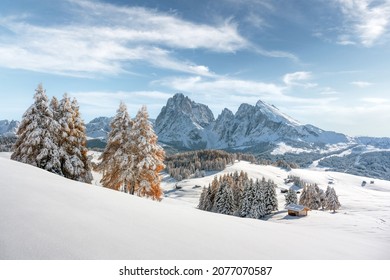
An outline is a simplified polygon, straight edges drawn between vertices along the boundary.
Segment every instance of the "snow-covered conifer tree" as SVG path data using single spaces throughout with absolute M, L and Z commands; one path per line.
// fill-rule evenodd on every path
M 242 197 L 239 210 L 239 216 L 244 217 L 248 217 L 251 210 L 254 197 L 254 191 L 253 181 L 251 180 L 245 183 L 244 189 L 242 193 Z
M 59 126 L 57 122 L 53 117 L 53 113 L 49 105 L 47 96 L 41 84 L 39 84 L 35 92 L 34 102 L 23 115 L 23 118 L 17 130 L 17 140 L 13 148 L 11 159 L 32 165 L 54 173 L 62 175 L 60 163 L 59 149 L 55 140 L 59 130 Z
M 214 204 L 213 209 L 214 212 L 224 214 L 230 215 L 233 214 L 234 209 L 233 208 L 233 196 L 232 191 L 230 186 L 228 182 L 223 182 L 220 187 L 216 195 Z
M 148 119 L 148 113 L 145 105 L 138 112 L 131 131 L 130 134 L 133 148 L 132 153 L 133 153 L 134 167 L 133 168 L 136 180 L 135 185 L 135 190 L 139 195 L 144 196 L 144 195 L 156 200 L 160 200 L 162 195 L 162 191 L 160 184 L 161 179 L 159 173 L 165 167 L 163 162 L 165 155 L 165 153 L 161 146 L 157 145 L 158 139 L 154 131 L 151 124 Z
M 326 210 L 333 210 L 333 213 L 337 211 L 336 210 L 340 208 L 341 204 L 339 202 L 338 197 L 334 189 L 335 188 L 331 188 L 329 192 L 328 196 L 326 200 L 327 200 L 326 206 Z
M 277 211 L 278 209 L 278 203 L 276 191 L 276 186 L 274 182 L 270 180 L 267 181 L 269 182 L 262 183 L 262 185 L 264 197 L 263 196 L 266 214 L 270 214 L 273 211 Z
M 54 96 L 53 96 L 50 102 L 50 107 L 52 111 L 53 115 L 53 117 L 57 122 L 59 119 L 59 103 L 58 99 Z
M 79 107 L 77 100 L 74 98 L 72 101 L 71 106 L 74 113 L 74 144 L 73 157 L 74 173 L 76 180 L 82 182 L 91 183 L 92 179 L 93 179 L 91 171 L 90 162 L 87 154 L 88 150 L 86 146 L 87 144 L 86 129 L 85 124 L 80 114 Z
M 304 185 L 302 190 L 301 193 L 299 201 L 300 206 L 301 205 L 309 207 L 308 206 L 308 189 L 307 191 L 308 187 L 305 185 Z
M 320 201 L 322 211 L 323 210 L 326 208 L 326 197 L 325 193 L 322 189 L 318 189 L 318 194 Z
M 285 206 L 289 205 L 290 204 L 297 204 L 297 195 L 295 191 L 291 188 L 290 188 L 285 196 Z
M 64 177 L 74 180 L 89 183 L 92 181 L 92 177 L 87 154 L 85 128 L 84 123 L 80 116 L 79 109 L 76 99 L 75 98 L 72 102 L 66 93 L 64 95 L 59 104 L 58 109 L 58 122 L 60 126 L 59 140 L 61 168 Z
M 250 218 L 259 219 L 263 217 L 267 214 L 267 208 L 265 197 L 266 185 L 264 185 L 264 182 L 261 182 L 257 180 L 254 189 L 254 196 L 251 209 L 250 210 L 249 216 Z
M 204 198 L 204 210 L 207 211 L 212 211 L 213 205 L 214 205 L 214 201 L 213 197 L 215 197 L 215 195 L 213 195 L 212 188 L 213 187 L 208 187 L 207 190 L 206 194 Z
M 321 203 L 319 191 L 319 187 L 315 184 L 316 185 L 309 185 L 308 188 L 308 199 L 307 206 L 311 209 L 317 210 L 321 207 Z
M 331 188 L 328 184 L 326 191 L 325 192 L 325 201 L 329 195 L 330 191 L 331 193 Z
M 199 200 L 199 203 L 197 208 L 201 210 L 205 210 L 205 204 L 207 192 L 207 188 L 203 187 Z
M 130 143 L 130 133 L 132 125 L 132 122 L 127 111 L 126 105 L 122 102 L 121 102 L 116 114 L 111 123 L 111 130 L 108 136 L 108 140 L 105 149 L 99 158 L 102 161 L 97 165 L 97 170 L 102 172 L 103 176 L 101 182 L 103 186 L 111 189 L 124 191 L 134 194 L 135 176 L 133 168 L 134 165 L 132 151 L 129 147 Z

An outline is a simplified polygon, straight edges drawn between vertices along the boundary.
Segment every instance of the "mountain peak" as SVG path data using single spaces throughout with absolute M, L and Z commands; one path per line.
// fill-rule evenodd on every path
M 196 147 L 201 149 L 206 147 L 207 141 L 204 137 L 205 137 L 203 130 L 214 122 L 214 116 L 211 110 L 206 105 L 194 102 L 188 96 L 184 96 L 182 93 L 178 93 L 168 99 L 166 106 L 163 107 L 155 122 L 155 131 L 159 136 L 159 140 L 165 143 L 179 143 L 178 145 L 185 148 L 191 148 Z
M 15 136 L 16 134 L 17 129 L 20 123 L 19 121 L 11 120 L 12 121 L 6 120 L 0 120 L 0 136 Z
M 261 100 L 259 100 L 256 104 L 255 108 L 257 108 L 271 120 L 276 122 L 280 122 L 289 123 L 292 125 L 297 126 L 301 126 L 302 124 L 286 114 L 282 113 L 276 106 L 269 104 Z

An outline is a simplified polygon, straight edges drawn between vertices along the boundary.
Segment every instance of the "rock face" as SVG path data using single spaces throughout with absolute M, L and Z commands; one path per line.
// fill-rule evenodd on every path
M 4 120 L 0 120 L 0 136 L 10 137 L 15 136 L 16 136 L 16 132 L 18 127 L 20 123 L 19 121 L 11 120 L 12 121 Z
M 99 117 L 92 120 L 87 124 L 86 125 L 86 133 L 89 138 L 107 139 L 108 134 L 111 128 L 110 127 L 110 123 L 112 119 L 113 118 L 105 117 Z
M 160 142 L 172 145 L 182 149 L 201 149 L 209 147 L 209 139 L 208 139 L 210 127 L 214 122 L 214 116 L 210 109 L 205 105 L 196 103 L 192 101 L 187 97 L 179 93 L 168 99 L 167 105 L 163 107 L 155 122 L 154 129 L 158 136 Z
M 312 148 L 315 146 L 323 146 L 329 144 L 344 143 L 348 143 L 351 139 L 343 134 L 323 130 L 311 125 L 303 125 L 281 112 L 277 108 L 259 100 L 255 106 L 243 103 L 235 114 L 227 109 L 223 110 L 216 120 L 211 111 L 206 105 L 195 103 L 182 94 L 177 94 L 169 99 L 156 120 L 154 128 L 159 137 L 159 141 L 179 148 L 186 149 L 216 148 L 221 149 L 241 149 L 252 148 L 258 146 L 274 146 L 282 142 L 291 146 L 296 147 Z

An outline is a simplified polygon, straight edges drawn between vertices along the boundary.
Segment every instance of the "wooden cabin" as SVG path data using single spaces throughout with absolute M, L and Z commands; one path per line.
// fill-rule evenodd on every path
M 307 212 L 310 210 L 308 207 L 301 205 L 294 204 L 290 204 L 286 206 L 286 208 L 288 211 L 288 215 L 293 216 L 307 216 Z

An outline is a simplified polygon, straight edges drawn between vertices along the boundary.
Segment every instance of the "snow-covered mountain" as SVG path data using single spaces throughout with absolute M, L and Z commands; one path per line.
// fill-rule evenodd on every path
M 196 103 L 182 94 L 177 94 L 168 100 L 167 104 L 156 119 L 155 128 L 161 142 L 178 147 L 189 149 L 209 148 L 230 149 L 268 149 L 275 146 L 279 143 L 284 143 L 290 146 L 311 149 L 339 143 L 350 143 L 352 139 L 344 134 L 323 130 L 311 125 L 304 125 L 283 113 L 279 109 L 260 100 L 255 106 L 243 103 L 235 114 L 225 108 L 215 121 L 212 111 L 205 105 Z
M 6 120 L 0 120 L 0 136 L 15 136 L 16 134 L 17 127 L 18 127 L 20 123 L 19 121 L 11 120 L 12 121 Z
M 87 137 L 91 138 L 106 139 L 110 130 L 110 123 L 112 119 L 113 118 L 105 117 L 99 117 L 92 120 L 88 123 L 86 125 L 86 131 Z
M 194 149 L 202 149 L 210 146 L 209 138 L 211 125 L 214 125 L 214 117 L 212 111 L 205 105 L 193 102 L 182 94 L 177 94 L 170 98 L 169 97 L 167 104 L 162 109 L 155 122 L 154 129 L 159 138 L 159 141 L 174 146 L 181 148 Z

